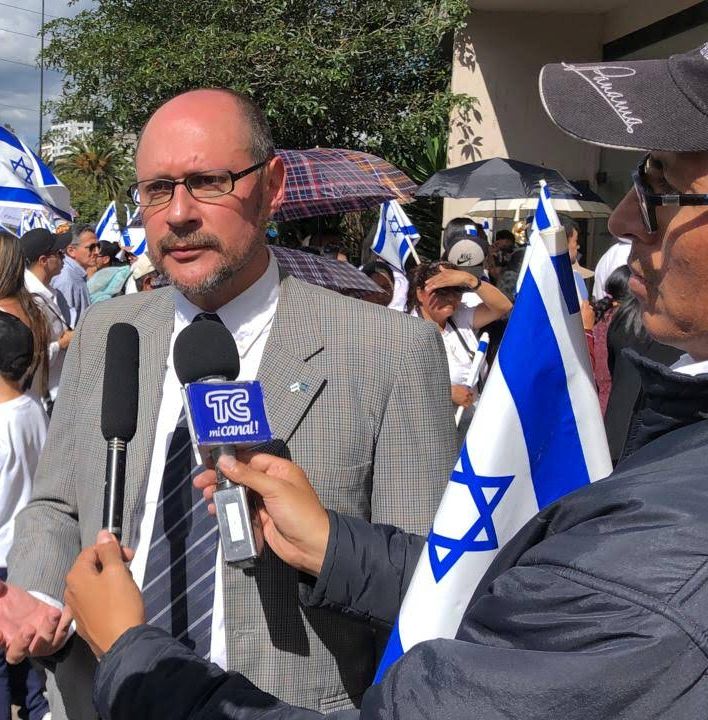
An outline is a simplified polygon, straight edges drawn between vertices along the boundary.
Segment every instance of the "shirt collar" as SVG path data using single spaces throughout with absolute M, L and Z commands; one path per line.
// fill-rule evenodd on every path
M 80 277 L 85 278 L 87 277 L 87 273 L 85 269 L 77 262 L 67 255 L 64 258 L 64 264 L 70 271 L 79 275 Z
M 280 275 L 274 255 L 269 250 L 269 263 L 263 275 L 252 285 L 216 311 L 223 323 L 234 337 L 241 357 L 245 355 L 253 342 L 270 322 L 276 310 L 280 286 Z M 191 323 L 196 315 L 204 311 L 192 303 L 182 294 L 175 290 L 175 334 Z
M 40 296 L 47 300 L 55 300 L 55 294 L 53 290 L 42 283 L 41 281 L 30 269 L 26 268 L 24 274 L 25 285 L 30 292 Z
M 680 374 L 692 376 L 708 373 L 708 361 L 696 361 L 688 354 L 684 354 L 671 366 L 671 370 Z

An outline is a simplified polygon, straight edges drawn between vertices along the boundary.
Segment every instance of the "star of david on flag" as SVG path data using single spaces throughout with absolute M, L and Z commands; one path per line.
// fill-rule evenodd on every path
M 434 523 L 408 589 L 375 679 L 378 683 L 388 667 L 415 644 L 433 638 L 454 638 L 464 613 L 478 585 L 498 552 L 538 511 L 577 488 L 607 476 L 612 470 L 564 233 L 550 204 L 540 199 L 535 219 L 539 235 L 528 251 L 528 267 L 494 363 L 435 518 Z M 542 188 L 546 201 L 551 197 L 546 188 Z
M 52 217 L 59 217 L 71 221 L 73 212 L 70 203 L 68 190 L 53 173 L 25 143 L 7 129 L 0 127 L 0 222 L 19 228 L 23 211 L 40 210 Z
M 421 237 L 397 201 L 391 200 L 381 204 L 380 215 L 372 246 L 372 251 L 398 270 L 405 271 L 405 263 L 411 254 L 415 254 L 414 247 Z

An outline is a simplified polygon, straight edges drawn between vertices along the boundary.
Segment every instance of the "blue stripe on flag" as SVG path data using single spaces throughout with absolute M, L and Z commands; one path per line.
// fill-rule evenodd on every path
M 551 223 L 546 212 L 544 205 L 540 198 L 538 204 L 536 211 L 535 216 L 536 223 L 539 230 L 543 230 L 547 229 L 551 227 Z
M 108 224 L 109 221 L 114 213 L 114 211 L 111 207 L 111 209 L 105 212 L 103 217 L 99 224 L 96 228 L 95 234 L 100 237 Z
M 46 186 L 51 186 L 59 184 L 57 179 L 51 171 L 39 157 L 32 151 L 30 151 L 38 166 L 42 177 L 43 184 Z
M 551 260 L 558 279 L 568 312 L 572 315 L 580 311 L 579 300 L 572 268 L 569 258 L 568 252 L 555 256 L 551 256 Z
M 527 271 L 498 354 L 501 369 L 519 415 L 528 452 L 531 474 L 537 500 L 540 509 L 567 493 L 590 482 L 575 419 L 562 358 L 546 309 L 532 273 Z M 522 359 L 532 354 L 538 371 L 530 378 L 527 363 Z M 544 389 L 540 392 L 537 384 L 542 378 Z
M 389 210 L 389 202 L 384 202 L 381 212 L 381 227 L 375 244 L 372 251 L 378 254 L 381 252 L 385 244 L 387 232 L 386 216 Z
M 378 684 L 383 678 L 387 669 L 401 657 L 404 653 L 400 636 L 399 626 L 397 621 L 393 628 L 373 682 L 373 684 Z
M 0 141 L 1 141 L 25 153 L 25 149 L 20 142 L 14 135 L 4 128 L 0 126 Z
M 135 252 L 131 253 L 137 256 L 140 255 L 145 252 L 146 246 L 146 240 L 144 239 L 134 251 Z
M 405 262 L 410 251 L 410 243 L 408 239 L 404 238 L 401 242 L 399 246 L 398 254 L 401 262 L 401 267 L 405 266 Z

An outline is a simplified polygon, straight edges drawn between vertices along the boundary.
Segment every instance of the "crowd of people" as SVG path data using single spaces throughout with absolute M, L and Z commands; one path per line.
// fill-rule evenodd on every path
M 23 702 L 33 720 L 71 718 L 193 717 L 234 718 L 462 718 L 701 718 L 705 712 L 708 523 L 704 512 L 708 330 L 701 297 L 707 293 L 708 132 L 708 64 L 708 45 L 665 62 L 632 62 L 636 82 L 624 90 L 647 114 L 629 137 L 597 113 L 572 110 L 593 103 L 592 87 L 555 65 L 541 71 L 541 91 L 549 116 L 562 130 L 594 143 L 648 150 L 608 227 L 620 239 L 598 263 L 591 292 L 578 255 L 578 225 L 563 219 L 615 471 L 607 480 L 594 483 L 547 507 L 501 551 L 475 593 L 455 638 L 420 643 L 371 686 L 383 640 L 392 626 L 462 441 L 453 417 L 460 406 L 468 423 L 482 385 L 469 384 L 471 363 L 483 327 L 498 342 L 515 299 L 525 248 L 515 232 L 499 231 L 491 241 L 473 220 L 460 217 L 446 225 L 442 259 L 416 265 L 406 278 L 379 260 L 361 268 L 385 292 L 389 307 L 336 294 L 283 274 L 266 243 L 265 226 L 283 201 L 284 170 L 262 113 L 247 96 L 228 90 L 193 90 L 171 99 L 154 112 L 140 135 L 132 197 L 141 209 L 149 252 L 139 257 L 98 239 L 92 226 L 78 225 L 63 233 L 35 229 L 18 238 L 0 234 L 0 578 L 0 641 L 7 661 L 0 665 L 0 718 L 10 702 L 10 665 L 22 674 Z M 216 319 L 233 335 L 240 357 L 240 379 L 261 381 L 275 439 L 257 452 L 219 460 L 221 473 L 260 496 L 258 510 L 268 550 L 248 572 L 222 562 L 212 509 L 217 474 L 193 453 L 174 366 L 173 347 L 180 330 L 204 319 Z M 131 323 L 140 336 L 140 393 L 136 432 L 128 453 L 122 546 L 101 527 L 105 444 L 99 429 L 106 335 L 115 322 Z M 679 78 L 683 89 L 671 123 L 647 95 Z M 26 664 L 31 656 L 48 669 L 46 699 L 41 674 Z

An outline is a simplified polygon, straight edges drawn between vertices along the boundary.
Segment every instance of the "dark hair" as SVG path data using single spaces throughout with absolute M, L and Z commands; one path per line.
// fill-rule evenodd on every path
M 0 322 L 4 327 L 3 337 L 9 340 L 13 338 L 17 340 L 22 336 L 27 342 L 27 354 L 14 354 L 11 359 L 6 356 L 2 357 L 3 348 L 0 346 L 0 367 L 0 377 L 13 383 L 22 379 L 26 374 L 31 366 L 34 355 L 34 342 L 31 331 L 20 319 L 9 313 L 0 310 Z
M 516 243 L 516 239 L 512 231 L 506 229 L 502 229 L 497 231 L 495 235 L 495 240 L 506 240 L 510 241 L 515 244 Z
M 32 362 L 26 373 L 23 383 L 23 391 L 28 388 L 35 373 L 39 370 L 41 374 L 40 379 L 40 390 L 43 396 L 47 392 L 48 380 L 48 344 L 49 332 L 47 320 L 31 294 L 26 288 L 24 283 L 25 259 L 18 239 L 9 233 L 0 231 L 0 300 L 4 298 L 13 298 L 18 301 L 29 322 L 29 327 L 32 332 L 34 347 L 34 354 Z
M 410 313 L 411 311 L 420 307 L 420 304 L 417 295 L 417 289 L 423 289 L 428 279 L 434 276 L 442 269 L 458 269 L 450 263 L 445 261 L 436 261 L 429 263 L 422 263 L 414 267 L 409 276 L 409 285 L 406 304 L 406 312 Z
M 95 233 L 95 228 L 93 225 L 84 223 L 77 223 L 72 225 L 71 229 L 72 239 L 70 245 L 76 245 L 80 244 L 80 237 L 83 233 L 88 232 Z
M 370 277 L 377 273 L 386 275 L 391 281 L 393 285 L 394 282 L 394 276 L 391 267 L 385 262 L 379 260 L 375 260 L 369 262 L 362 266 L 361 272 Z
M 575 231 L 579 234 L 580 230 L 580 226 L 575 220 L 570 217 L 566 215 L 560 215 L 559 219 L 563 227 L 567 238 Z
M 621 304 L 632 298 L 628 283 L 630 271 L 626 264 L 615 269 L 609 276 L 605 284 L 605 297 L 598 300 L 593 303 L 593 307 L 596 321 L 600 321 L 615 303 Z
M 606 292 L 613 292 L 612 297 L 620 303 L 611 320 L 610 326 L 619 326 L 624 334 L 630 334 L 641 340 L 648 337 L 642 322 L 642 312 L 638 299 L 629 291 L 628 282 L 630 271 L 626 265 L 618 268 L 609 276 L 606 285 Z

